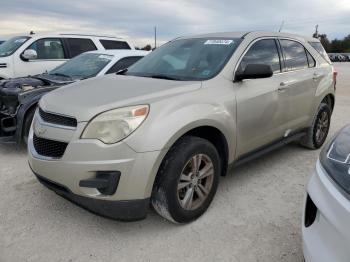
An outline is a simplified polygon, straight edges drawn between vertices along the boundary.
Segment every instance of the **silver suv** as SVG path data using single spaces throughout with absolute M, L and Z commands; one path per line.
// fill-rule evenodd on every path
M 335 82 L 333 67 L 323 55 L 309 44 L 318 40 L 288 34 L 276 33 L 250 32 L 246 33 L 220 33 L 179 38 L 164 45 L 130 67 L 113 75 L 104 76 L 72 84 L 45 95 L 41 100 L 33 122 L 29 138 L 29 164 L 40 182 L 57 193 L 87 209 L 104 216 L 124 220 L 134 220 L 145 218 L 150 202 L 159 214 L 168 220 L 179 223 L 189 222 L 201 216 L 209 206 L 216 192 L 220 176 L 224 176 L 230 166 L 237 165 L 288 142 L 295 141 L 311 149 L 319 148 L 325 141 L 328 131 L 334 102 Z

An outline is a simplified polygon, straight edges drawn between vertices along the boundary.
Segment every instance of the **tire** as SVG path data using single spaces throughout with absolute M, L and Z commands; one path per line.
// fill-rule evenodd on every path
M 331 116 L 331 110 L 328 104 L 324 103 L 321 103 L 315 116 L 312 124 L 308 129 L 307 134 L 300 140 L 300 144 L 305 147 L 311 149 L 317 149 L 321 147 L 324 143 L 327 137 L 329 131 Z M 318 132 L 322 132 L 323 133 L 322 137 L 318 137 Z M 324 118 L 325 116 L 325 120 L 321 120 Z
M 153 206 L 157 213 L 166 219 L 175 223 L 187 223 L 193 221 L 202 215 L 208 208 L 213 199 L 216 192 L 221 172 L 221 167 L 219 154 L 213 144 L 206 140 L 198 137 L 190 136 L 185 136 L 180 139 L 176 143 L 169 151 L 165 157 L 159 169 L 153 190 L 151 201 Z M 197 169 L 193 163 L 200 163 Z
M 28 142 L 28 138 L 31 125 L 31 124 L 33 120 L 36 108 L 35 107 L 30 109 L 29 109 L 26 114 L 24 121 L 23 128 L 22 136 L 23 140 L 27 146 Z

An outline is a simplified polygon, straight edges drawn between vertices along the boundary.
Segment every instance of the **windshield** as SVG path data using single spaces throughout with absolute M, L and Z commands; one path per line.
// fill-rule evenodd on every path
M 30 37 L 20 36 L 9 39 L 10 40 L 6 41 L 0 45 L 0 57 L 4 57 L 8 56 L 12 54 L 27 41 Z
M 209 79 L 215 76 L 220 72 L 232 55 L 241 41 L 241 39 L 203 38 L 194 38 L 192 39 L 183 39 L 170 42 L 157 49 L 130 67 L 126 74 L 129 75 L 159 78 L 173 80 L 204 80 Z
M 73 78 L 73 77 L 84 78 L 88 78 L 96 76 L 108 63 L 110 63 L 114 56 L 110 55 L 93 53 L 84 53 L 68 61 L 62 65 L 56 68 L 49 72 L 49 74 L 65 76 Z

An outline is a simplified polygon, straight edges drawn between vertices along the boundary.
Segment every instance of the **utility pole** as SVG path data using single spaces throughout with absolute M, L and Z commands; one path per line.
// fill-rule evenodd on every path
M 278 32 L 281 32 L 283 28 L 284 24 L 284 19 L 281 24 Z
M 154 30 L 154 49 L 158 48 L 157 47 L 157 28 L 155 25 Z
M 318 29 L 319 25 L 316 25 L 315 28 L 315 32 L 314 37 L 317 38 L 319 37 L 318 33 Z

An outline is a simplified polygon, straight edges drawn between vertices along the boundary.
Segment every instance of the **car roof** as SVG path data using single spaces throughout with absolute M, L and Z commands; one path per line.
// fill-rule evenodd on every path
M 244 38 L 248 36 L 251 37 L 255 38 L 264 37 L 278 37 L 293 38 L 303 42 L 310 42 L 308 41 L 318 42 L 319 40 L 315 38 L 290 33 L 280 32 L 257 31 L 243 31 L 241 32 L 223 32 L 204 34 L 185 37 L 180 37 L 176 39 L 180 39 L 201 38 L 220 38 L 218 37 L 227 38 Z
M 126 41 L 121 37 L 113 36 L 115 35 L 102 34 L 94 32 L 59 32 L 56 31 L 52 32 L 34 32 L 32 35 L 31 33 L 27 34 L 23 34 L 22 36 L 36 37 L 58 37 L 58 36 L 62 37 L 66 36 L 67 37 L 72 37 L 76 36 L 85 37 L 90 37 L 105 38 L 118 39 Z

